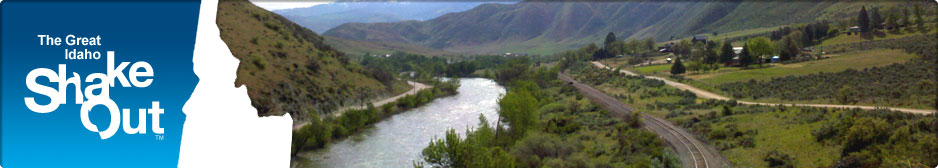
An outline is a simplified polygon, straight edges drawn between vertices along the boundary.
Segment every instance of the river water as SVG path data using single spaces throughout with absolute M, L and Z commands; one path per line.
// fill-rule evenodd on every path
M 480 113 L 486 117 L 493 126 L 497 116 L 497 100 L 505 93 L 505 89 L 489 79 L 477 78 L 461 78 L 457 95 L 437 99 L 423 106 L 393 116 L 378 123 L 374 127 L 364 131 L 331 145 L 325 149 L 303 153 L 299 155 L 308 161 L 311 167 L 411 167 L 414 161 L 421 161 L 421 151 L 431 140 L 445 136 L 445 132 L 452 127 L 457 133 L 464 134 L 467 129 L 473 129 L 478 126 Z

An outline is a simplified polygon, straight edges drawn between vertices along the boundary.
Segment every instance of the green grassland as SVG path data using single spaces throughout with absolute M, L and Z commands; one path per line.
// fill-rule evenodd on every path
M 791 64 L 774 64 L 770 67 L 764 68 L 748 69 L 742 70 L 738 68 L 722 68 L 715 72 L 686 76 L 689 78 L 701 81 L 715 85 L 732 82 L 752 80 L 767 80 L 776 77 L 780 77 L 792 75 L 803 75 L 824 72 L 837 72 L 845 70 L 849 68 L 860 69 L 879 66 L 883 66 L 895 63 L 902 63 L 912 58 L 914 54 L 908 54 L 901 50 L 894 50 L 878 49 L 874 50 L 859 51 L 827 55 L 825 56 L 830 58 L 820 60 L 803 62 Z M 635 69 L 642 69 L 640 67 Z
M 661 85 L 642 78 L 619 75 L 590 66 L 584 66 L 585 69 L 573 70 L 574 77 L 600 90 L 645 113 L 664 118 L 689 130 L 715 147 L 737 167 L 770 167 L 768 160 L 771 152 L 784 156 L 782 162 L 793 167 L 830 167 L 841 162 L 876 167 L 919 167 L 937 163 L 927 158 L 935 156 L 935 152 L 927 152 L 905 151 L 910 149 L 925 150 L 937 150 L 938 144 L 930 143 L 919 143 L 920 140 L 929 141 L 936 137 L 926 132 L 935 132 L 933 128 L 903 132 L 914 125 L 926 123 L 938 124 L 934 117 L 881 110 L 834 109 L 740 105 L 730 101 L 721 101 L 701 99 L 673 88 Z M 864 146 L 856 146 L 855 135 L 870 135 L 863 141 Z M 873 129 L 869 128 L 866 120 L 874 120 Z M 894 123 L 884 125 L 875 123 Z
M 430 56 L 455 55 L 454 53 L 420 46 L 389 42 L 364 41 L 350 40 L 325 36 L 324 35 L 326 43 L 332 46 L 350 56 L 361 56 L 367 54 L 377 55 L 392 54 L 398 52 Z
M 938 29 L 934 28 L 930 28 L 930 29 L 927 33 L 923 33 L 919 31 L 911 30 L 905 30 L 896 32 L 890 31 L 885 31 L 877 32 L 872 35 L 863 35 L 865 36 L 857 35 L 848 35 L 843 33 L 839 35 L 823 41 L 819 46 L 829 46 L 841 44 L 854 43 L 865 41 L 885 39 L 892 39 L 906 37 L 916 35 L 925 34 L 929 34 L 933 33 L 938 32 Z

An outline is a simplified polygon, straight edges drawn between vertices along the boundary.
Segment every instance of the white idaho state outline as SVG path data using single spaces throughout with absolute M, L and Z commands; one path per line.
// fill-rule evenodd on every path
M 289 167 L 292 135 L 292 127 L 293 121 L 288 113 L 282 116 L 258 117 L 256 109 L 252 105 L 245 86 L 234 87 L 239 60 L 233 56 L 225 43 L 221 40 L 219 30 L 216 24 L 217 0 L 203 0 L 200 6 L 198 26 L 193 59 L 195 74 L 199 77 L 199 81 L 191 96 L 184 106 L 183 111 L 186 115 L 186 120 L 183 128 L 178 166 L 183 167 Z

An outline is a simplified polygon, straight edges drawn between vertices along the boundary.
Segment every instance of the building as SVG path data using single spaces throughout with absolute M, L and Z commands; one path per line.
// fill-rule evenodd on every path
M 736 55 L 740 54 L 743 49 L 743 47 L 734 47 L 732 48 L 734 52 Z
M 858 34 L 861 30 L 859 26 L 852 26 L 854 27 L 850 27 L 847 33 L 847 35 L 856 34 Z
M 701 35 L 697 35 L 692 38 L 691 42 L 695 43 L 697 42 L 701 42 L 705 43 L 709 40 L 707 40 L 707 36 Z

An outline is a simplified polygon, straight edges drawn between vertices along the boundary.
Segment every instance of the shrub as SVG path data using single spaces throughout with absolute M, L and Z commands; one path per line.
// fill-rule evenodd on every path
M 762 159 L 768 163 L 768 167 L 779 168 L 792 168 L 794 167 L 793 158 L 787 154 L 783 153 L 780 152 L 776 150 L 772 150 Z

